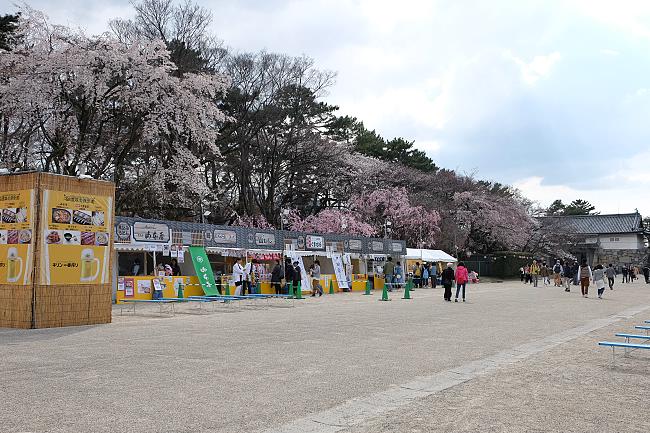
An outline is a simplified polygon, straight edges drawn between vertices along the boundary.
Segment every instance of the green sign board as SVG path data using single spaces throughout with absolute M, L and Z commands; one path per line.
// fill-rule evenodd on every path
M 218 295 L 219 294 L 216 288 L 216 285 L 212 269 L 205 250 L 203 247 L 190 246 L 189 249 L 193 264 L 201 286 L 205 295 L 210 296 Z

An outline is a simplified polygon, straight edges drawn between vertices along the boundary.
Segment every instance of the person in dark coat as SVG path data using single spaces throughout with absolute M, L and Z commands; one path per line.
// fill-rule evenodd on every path
M 295 270 L 291 263 L 290 259 L 287 259 L 285 263 L 285 277 L 287 288 L 287 292 L 288 290 L 289 284 L 293 284 L 294 277 L 295 273 Z
M 293 267 L 294 271 L 293 276 L 293 283 L 294 293 L 297 293 L 298 288 L 301 282 L 302 277 L 299 262 L 295 261 L 294 260 Z
M 445 301 L 451 302 L 452 290 L 452 285 L 455 278 L 455 273 L 452 267 L 452 263 L 448 263 L 447 268 L 443 271 L 441 276 L 442 282 L 444 289 L 444 297 Z
M 282 287 L 281 282 L 284 277 L 284 273 L 281 265 L 279 260 L 276 260 L 276 263 L 272 271 L 271 276 L 271 283 L 275 291 L 276 295 L 282 294 Z

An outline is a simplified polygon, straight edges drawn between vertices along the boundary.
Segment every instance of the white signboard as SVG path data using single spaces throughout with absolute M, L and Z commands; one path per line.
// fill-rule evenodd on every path
M 151 243 L 153 242 L 168 243 L 170 239 L 169 227 L 165 224 L 153 223 L 135 222 L 133 226 L 133 238 L 135 242 L 144 242 Z
M 392 245 L 392 251 L 395 252 L 402 252 L 402 244 L 397 242 L 393 242 Z
M 317 236 L 307 235 L 306 238 L 306 246 L 307 250 L 322 250 L 324 247 L 324 238 L 321 236 Z
M 292 263 L 297 261 L 300 268 L 301 276 L 301 291 L 312 291 L 311 284 L 311 279 L 306 269 L 302 258 L 303 257 L 292 251 L 287 254 L 290 259 Z
M 374 251 L 383 251 L 384 247 L 383 242 L 377 241 L 372 241 L 371 244 L 371 250 Z
M 274 234 L 266 233 L 255 233 L 255 244 L 259 246 L 270 246 L 275 245 L 275 236 Z
M 349 240 L 349 249 L 352 250 L 361 251 L 362 249 L 362 241 L 360 240 Z
M 237 240 L 237 235 L 235 231 L 225 230 L 214 230 L 213 235 L 214 242 L 218 244 L 236 244 Z
M 349 288 L 344 264 L 343 263 L 342 255 L 339 253 L 332 253 L 332 261 L 337 281 L 339 288 Z

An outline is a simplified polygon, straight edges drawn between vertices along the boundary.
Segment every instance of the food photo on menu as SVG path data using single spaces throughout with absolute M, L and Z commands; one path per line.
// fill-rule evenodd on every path
M 108 244 L 109 238 L 108 233 L 103 232 L 99 232 L 95 234 L 95 242 L 97 246 L 107 246 Z
M 80 245 L 80 237 L 81 235 L 79 231 L 64 231 L 63 234 L 63 242 L 61 243 L 68 245 Z
M 3 209 L 2 212 L 2 222 L 11 224 L 12 223 L 16 223 L 17 219 L 16 218 L 16 213 L 15 209 Z
M 26 230 L 20 230 L 19 235 L 19 243 L 22 244 L 27 244 L 31 243 L 32 235 L 32 234 L 31 230 L 24 229 Z
M 102 211 L 93 211 L 92 214 L 92 224 L 95 226 L 104 226 L 105 222 L 104 212 Z
M 0 230 L 0 244 L 7 244 L 7 230 Z
M 16 222 L 19 223 L 23 223 L 27 222 L 27 208 L 23 207 L 21 208 L 17 208 L 16 211 Z
M 7 244 L 18 244 L 19 242 L 19 234 L 18 230 L 8 230 L 7 235 Z
M 88 211 L 78 210 L 74 210 L 73 213 L 73 222 L 74 224 L 83 225 L 91 225 L 92 221 L 92 217 L 90 212 Z
M 49 230 L 46 236 L 46 243 L 49 244 L 61 244 L 62 242 L 62 233 L 56 230 Z
M 93 232 L 82 232 L 81 235 L 81 245 L 95 245 L 95 233 Z
M 71 211 L 67 209 L 55 208 L 52 211 L 52 222 L 58 224 L 70 224 L 71 220 Z

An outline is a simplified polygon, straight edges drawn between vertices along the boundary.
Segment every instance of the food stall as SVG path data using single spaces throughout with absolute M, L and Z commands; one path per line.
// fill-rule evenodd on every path
M 283 266 L 285 257 L 300 262 L 304 277 L 302 287 L 303 294 L 311 292 L 311 282 L 306 273 L 317 258 L 321 265 L 321 284 L 326 292 L 331 285 L 335 291 L 351 290 L 364 291 L 368 275 L 368 253 L 373 250 L 385 255 L 393 249 L 395 255 L 400 256 L 405 248 L 404 242 L 379 239 L 367 243 L 367 239 L 335 234 L 318 234 L 171 221 L 146 220 L 127 217 L 117 217 L 115 230 L 116 260 L 116 285 L 113 296 L 116 301 L 129 297 L 136 299 L 150 299 L 156 286 L 161 286 L 165 297 L 177 296 L 179 285 L 183 287 L 183 296 L 203 295 L 203 289 L 194 269 L 193 259 L 187 250 L 199 247 L 205 254 L 213 272 L 217 289 L 221 293 L 235 293 L 235 286 L 231 280 L 232 270 L 236 258 L 241 258 L 244 263 L 250 262 L 257 280 L 256 292 L 268 294 L 275 293 L 269 280 L 277 259 Z M 157 268 L 161 264 L 169 264 L 176 260 L 181 275 L 162 275 Z M 381 288 L 381 276 L 377 275 L 377 287 Z

